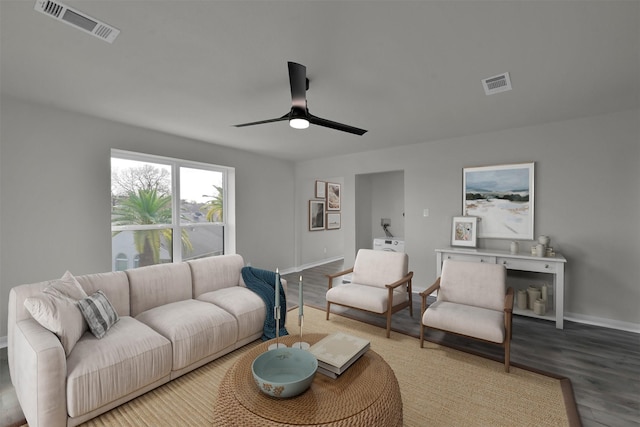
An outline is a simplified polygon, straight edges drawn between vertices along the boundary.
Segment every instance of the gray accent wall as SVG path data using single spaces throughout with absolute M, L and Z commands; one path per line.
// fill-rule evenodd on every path
M 617 113 L 423 143 L 389 149 L 296 163 L 297 208 L 304 206 L 308 183 L 327 176 L 342 177 L 342 228 L 339 235 L 323 232 L 326 236 L 305 232 L 300 223 L 304 215 L 296 215 L 301 233 L 298 237 L 301 264 L 312 264 L 320 259 L 317 242 L 327 245 L 329 254 L 344 251 L 346 268 L 352 264 L 359 244 L 355 238 L 362 226 L 356 223 L 357 203 L 373 203 L 369 195 L 354 194 L 364 175 L 385 171 L 404 171 L 405 243 L 414 275 L 414 289 L 423 290 L 436 279 L 435 248 L 450 247 L 451 218 L 462 213 L 462 168 L 535 161 L 535 235 L 550 235 L 553 248 L 567 258 L 565 315 L 568 319 L 626 329 L 640 331 L 640 149 L 640 110 L 630 110 Z M 510 240 L 480 239 L 480 248 L 508 250 Z M 533 241 L 520 241 L 520 247 L 528 248 Z M 429 209 L 429 217 L 423 217 L 423 209 Z
M 9 291 L 13 286 L 61 277 L 67 269 L 75 275 L 111 271 L 110 194 L 110 150 L 114 148 L 234 167 L 236 171 L 236 251 L 255 267 L 289 269 L 294 266 L 294 166 L 291 162 L 86 116 L 3 96 L 1 101 L 0 152 L 0 303 L 0 336 L 6 335 L 7 305 Z

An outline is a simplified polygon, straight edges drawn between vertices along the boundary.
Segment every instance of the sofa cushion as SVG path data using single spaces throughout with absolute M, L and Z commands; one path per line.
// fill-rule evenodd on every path
M 505 338 L 504 313 L 503 311 L 492 310 L 479 307 L 443 301 L 436 301 L 423 313 L 422 321 L 425 326 L 448 331 L 497 343 L 503 343 Z
M 78 301 L 77 304 L 92 333 L 96 338 L 101 339 L 107 332 L 119 319 L 118 315 L 113 307 L 103 292 L 100 290 L 92 295 Z
M 147 310 L 167 304 L 192 298 L 192 289 L 191 272 L 187 263 L 178 263 L 176 264 L 164 264 L 142 267 L 126 271 L 130 285 L 130 302 L 131 306 L 130 313 L 134 317 Z
M 196 298 L 204 293 L 218 290 L 224 288 L 238 286 L 241 280 L 241 270 L 244 265 L 242 256 L 235 254 L 203 258 L 186 262 L 191 268 L 193 287 L 193 297 Z
M 378 251 L 366 249 L 360 249 L 357 254 L 353 269 L 352 278 L 352 283 L 357 283 L 384 288 L 387 285 L 395 282 L 408 274 L 408 258 L 407 254 L 398 252 Z
M 506 291 L 506 270 L 503 265 L 495 264 L 459 261 L 445 260 L 443 264 L 439 290 L 437 299 L 440 300 L 476 306 L 499 311 L 503 311 Z
M 83 289 L 68 270 L 61 279 L 51 282 L 43 289 L 42 293 L 25 299 L 24 305 L 34 319 L 44 327 L 58 336 L 64 349 L 66 356 L 70 354 L 76 343 L 87 329 L 87 324 L 75 304 L 77 300 L 81 299 L 87 296 Z
M 266 309 L 265 304 L 261 298 L 257 294 L 246 288 L 238 286 L 228 288 L 224 288 L 217 291 L 204 293 L 197 298 L 198 300 L 214 304 L 223 309 L 234 316 L 238 325 L 238 336 L 237 341 L 242 340 L 257 333 L 262 333 L 266 314 Z
M 87 295 L 91 295 L 100 290 L 103 292 L 115 309 L 119 316 L 130 316 L 130 294 L 128 277 L 124 271 L 99 273 L 76 276 L 76 278 L 85 291 Z
M 169 375 L 171 368 L 171 342 L 142 323 L 128 316 L 122 316 L 105 337 L 99 340 L 91 334 L 86 334 L 79 340 L 67 361 L 67 410 L 70 417 L 77 417 L 96 409 Z
M 173 361 L 172 370 L 178 370 L 184 368 L 204 358 L 233 345 L 237 341 L 238 329 L 236 319 L 220 307 L 206 302 L 193 300 L 185 300 L 164 305 L 148 310 L 138 315 L 136 319 L 144 323 L 171 341 L 173 349 Z
M 388 289 L 354 283 L 342 284 L 333 287 L 326 292 L 326 300 L 329 302 L 361 309 L 377 313 L 383 313 L 387 311 Z M 408 300 L 408 293 L 403 288 L 403 291 L 393 291 L 393 307 Z

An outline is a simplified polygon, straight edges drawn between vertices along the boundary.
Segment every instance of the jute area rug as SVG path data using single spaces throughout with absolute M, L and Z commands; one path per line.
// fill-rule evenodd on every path
M 329 333 L 337 331 L 346 331 L 369 339 L 374 350 L 384 358 L 394 371 L 401 389 L 405 426 L 564 426 L 579 425 L 579 420 L 569 421 L 575 405 L 570 398 L 565 405 L 561 380 L 515 367 L 507 374 L 502 363 L 469 354 L 428 342 L 422 350 L 417 339 L 394 331 L 387 340 L 384 329 L 334 314 L 327 322 L 323 311 L 305 306 L 303 333 Z M 144 426 L 213 426 L 213 407 L 217 394 L 218 385 L 226 372 L 238 357 L 258 343 L 252 343 L 175 380 L 82 425 L 85 426 L 131 427 Z M 287 328 L 290 334 L 298 334 L 297 309 L 288 313 Z

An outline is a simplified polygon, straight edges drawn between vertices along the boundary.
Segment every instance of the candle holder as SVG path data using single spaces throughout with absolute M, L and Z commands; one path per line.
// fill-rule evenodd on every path
M 300 334 L 300 341 L 296 342 L 292 344 L 292 348 L 297 348 L 305 350 L 307 350 L 310 348 L 310 344 L 306 342 L 302 341 L 302 333 L 303 321 L 304 317 L 303 314 L 299 314 L 298 319 L 299 328 Z
M 271 350 L 279 348 L 285 348 L 288 346 L 287 345 L 283 343 L 279 343 L 280 318 L 280 307 L 278 306 L 274 308 L 274 317 L 276 325 L 276 342 L 268 346 L 268 350 Z

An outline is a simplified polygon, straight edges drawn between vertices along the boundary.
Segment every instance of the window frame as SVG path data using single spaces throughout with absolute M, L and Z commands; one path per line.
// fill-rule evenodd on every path
M 110 159 L 114 158 L 165 165 L 171 167 L 171 197 L 172 219 L 170 224 L 132 225 L 115 226 L 111 224 L 111 234 L 115 231 L 125 231 L 163 229 L 171 228 L 172 232 L 172 246 L 172 263 L 178 263 L 183 261 L 181 234 L 184 228 L 223 226 L 223 254 L 234 254 L 236 250 L 235 187 L 235 168 L 231 167 L 142 153 L 111 148 Z M 223 221 L 219 222 L 191 223 L 182 224 L 180 210 L 181 206 L 180 187 L 180 171 L 182 167 L 187 168 L 204 170 L 222 173 L 222 185 L 224 201 L 223 206 Z M 115 264 L 111 259 L 112 269 Z

